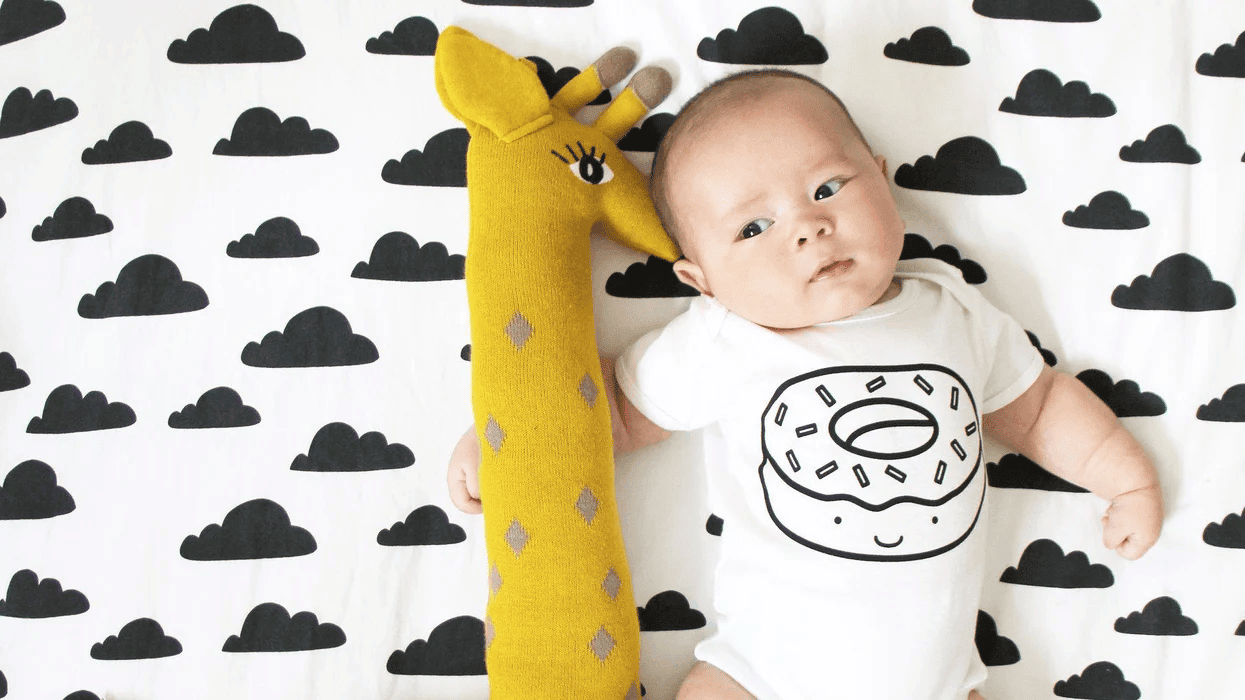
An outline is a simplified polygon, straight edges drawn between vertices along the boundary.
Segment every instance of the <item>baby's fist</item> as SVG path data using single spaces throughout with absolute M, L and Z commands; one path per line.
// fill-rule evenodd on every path
M 1157 484 L 1122 494 L 1113 499 L 1103 518 L 1103 540 L 1106 547 L 1114 550 L 1123 557 L 1130 560 L 1138 559 L 1154 544 L 1160 533 L 1163 517 L 1163 507 L 1161 490 Z

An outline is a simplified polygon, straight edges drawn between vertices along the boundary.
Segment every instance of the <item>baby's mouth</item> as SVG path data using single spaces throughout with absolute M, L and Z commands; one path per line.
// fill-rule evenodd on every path
M 818 269 L 810 279 L 811 283 L 841 275 L 848 271 L 855 262 L 851 259 L 847 259 L 832 262 Z

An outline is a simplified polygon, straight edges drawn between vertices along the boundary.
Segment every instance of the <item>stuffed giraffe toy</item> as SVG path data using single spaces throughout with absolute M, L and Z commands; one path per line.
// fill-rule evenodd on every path
M 636 66 L 635 52 L 619 47 L 608 52 L 549 98 L 531 62 L 513 57 L 456 26 L 441 32 L 435 55 L 436 88 L 445 107 L 468 127 L 467 186 L 470 213 L 466 276 L 471 331 L 473 416 L 481 448 L 480 486 L 489 569 L 489 595 L 485 623 L 486 660 L 491 700 L 639 700 L 639 628 L 615 497 L 611 418 L 595 339 L 590 262 L 590 230 L 600 222 L 609 237 L 640 252 L 674 261 L 679 252 L 662 229 L 648 194 L 646 178 L 621 154 L 614 141 L 670 92 L 670 75 L 657 67 L 644 68 L 589 127 L 572 115 Z

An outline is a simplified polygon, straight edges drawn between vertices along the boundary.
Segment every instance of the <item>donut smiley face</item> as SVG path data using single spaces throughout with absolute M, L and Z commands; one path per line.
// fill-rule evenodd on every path
M 775 524 L 791 539 L 823 553 L 859 560 L 900 561 L 928 558 L 950 550 L 969 537 L 980 515 L 986 487 L 979 418 L 971 390 L 953 370 L 937 365 L 833 367 L 789 379 L 779 387 L 762 415 L 762 462 L 759 472 L 767 507 Z

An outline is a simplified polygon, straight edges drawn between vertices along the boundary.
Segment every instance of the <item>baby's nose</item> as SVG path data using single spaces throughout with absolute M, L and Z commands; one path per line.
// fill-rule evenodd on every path
M 800 236 L 797 240 L 798 245 L 803 245 L 813 238 L 819 238 L 828 234 L 829 232 L 827 227 L 823 224 L 819 224 L 816 228 L 815 233 Z

